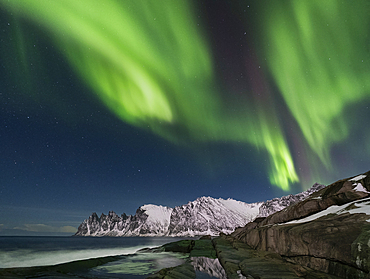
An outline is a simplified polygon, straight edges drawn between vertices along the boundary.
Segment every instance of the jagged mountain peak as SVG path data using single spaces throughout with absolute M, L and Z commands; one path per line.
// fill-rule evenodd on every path
M 189 201 L 188 204 L 192 204 L 190 203 L 197 204 L 201 204 L 212 203 L 217 201 L 217 199 L 209 196 L 201 196 L 203 197 L 198 197 L 197 199 L 193 201 Z
M 137 209 L 135 215 L 127 215 L 124 213 L 120 216 L 111 210 L 107 215 L 102 214 L 100 218 L 94 213 L 80 225 L 76 234 L 82 236 L 185 236 L 208 235 L 217 235 L 220 233 L 230 233 L 234 231 L 236 227 L 241 227 L 252 221 L 258 216 L 266 216 L 299 201 L 304 199 L 310 194 L 325 186 L 318 184 L 314 184 L 310 189 L 302 193 L 295 195 L 290 195 L 264 202 L 250 203 L 235 200 L 231 198 L 226 199 L 207 196 L 200 197 L 183 205 L 172 208 L 160 205 L 149 204 L 143 205 Z

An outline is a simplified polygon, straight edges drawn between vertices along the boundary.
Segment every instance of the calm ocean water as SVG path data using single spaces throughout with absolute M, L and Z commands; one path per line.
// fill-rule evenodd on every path
M 25 267 L 51 265 L 69 262 L 77 260 L 116 255 L 131 254 L 142 248 L 149 247 L 156 247 L 171 242 L 180 240 L 182 238 L 148 237 L 64 237 L 7 237 L 0 237 L 0 268 L 17 267 Z

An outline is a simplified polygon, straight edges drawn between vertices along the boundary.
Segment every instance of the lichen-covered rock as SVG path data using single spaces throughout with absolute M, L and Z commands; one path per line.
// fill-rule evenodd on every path
M 166 244 L 162 246 L 162 249 L 167 252 L 175 252 L 186 253 L 190 253 L 193 248 L 195 244 L 195 241 L 193 240 L 180 240 L 182 241 L 173 242 Z
M 360 269 L 366 271 L 366 272 L 370 272 L 370 222 L 369 224 L 365 224 L 362 228 L 362 229 L 357 238 L 352 243 L 351 248 L 351 252 L 353 264 L 354 265 Z
M 216 252 L 213 246 L 211 239 L 200 239 L 196 241 L 195 240 L 194 245 L 190 253 L 190 257 L 206 257 L 212 259 L 218 258 L 217 257 Z

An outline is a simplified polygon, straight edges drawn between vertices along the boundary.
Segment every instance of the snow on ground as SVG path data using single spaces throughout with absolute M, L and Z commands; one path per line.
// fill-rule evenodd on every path
M 368 215 L 370 215 L 370 198 L 366 198 L 359 200 L 345 204 L 340 206 L 334 205 L 322 211 L 304 218 L 280 224 L 278 225 L 291 224 L 304 223 L 312 221 L 329 214 L 341 214 L 345 213 L 356 214 L 364 213 Z M 354 204 L 356 208 L 352 209 L 345 209 L 348 207 Z
M 365 213 L 366 215 L 370 215 L 370 198 L 367 198 L 360 200 L 354 203 L 355 206 L 356 207 L 347 211 L 348 212 L 351 214 L 356 214 Z M 370 219 L 369 219 L 366 221 L 370 222 Z

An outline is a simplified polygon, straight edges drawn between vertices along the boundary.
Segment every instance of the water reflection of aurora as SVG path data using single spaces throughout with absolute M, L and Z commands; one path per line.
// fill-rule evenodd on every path
M 108 275 L 113 276 L 114 274 L 125 275 L 148 275 L 156 272 L 164 268 L 173 267 L 184 263 L 188 255 L 178 253 L 164 252 L 159 253 L 139 253 L 132 255 L 124 256 L 122 260 L 116 261 L 100 266 L 96 267 L 89 271 L 89 274 L 99 276 Z
M 193 267 L 197 278 L 203 276 L 209 276 L 206 278 L 216 278 L 223 279 L 227 277 L 224 270 L 217 259 L 212 259 L 205 257 L 191 257 L 190 259 L 188 254 L 175 253 L 169 252 L 157 252 L 155 253 L 139 253 L 122 257 L 123 259 L 105 264 L 91 269 L 88 274 L 94 276 L 110 277 L 126 275 L 127 276 L 135 276 L 144 278 L 149 275 L 157 272 L 162 269 L 172 267 L 178 266 L 185 263 L 187 260 Z

